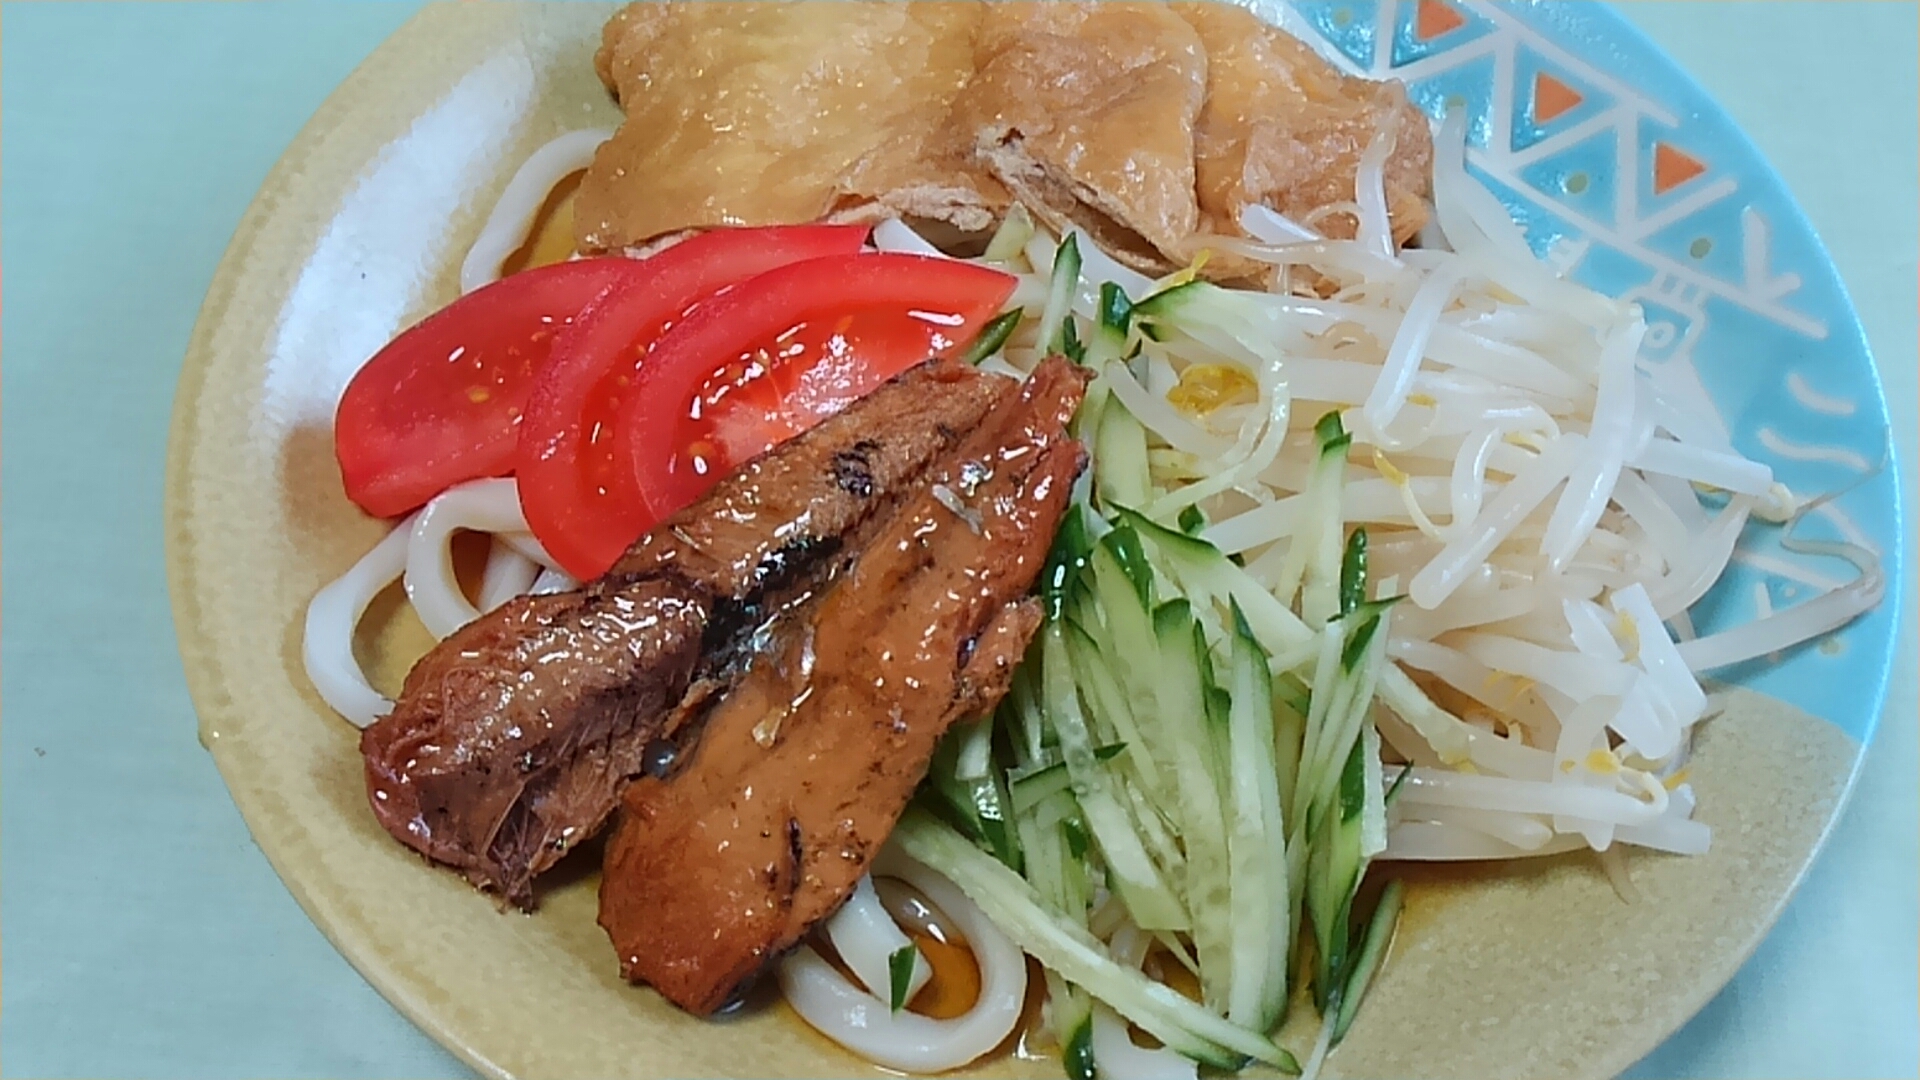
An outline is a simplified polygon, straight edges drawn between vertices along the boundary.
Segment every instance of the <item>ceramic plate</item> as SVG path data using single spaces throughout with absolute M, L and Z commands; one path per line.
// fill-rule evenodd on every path
M 177 627 L 203 735 L 261 849 L 328 937 L 399 1009 L 483 1073 L 495 1076 L 871 1075 L 879 1071 L 840 1052 L 776 1006 L 716 1024 L 692 1020 L 621 980 L 595 916 L 591 867 L 550 889 L 537 916 L 509 914 L 387 838 L 367 811 L 354 734 L 310 689 L 299 658 L 305 604 L 383 533 L 344 499 L 330 449 L 331 410 L 351 371 L 395 332 L 455 296 L 457 263 L 508 176 L 530 150 L 562 131 L 618 120 L 589 65 L 606 7 L 470 4 L 427 9 L 363 63 L 307 125 L 247 212 L 206 301 L 179 386 L 168 473 L 169 561 Z M 1524 223 L 1537 250 L 1603 291 L 1637 299 L 1649 313 L 1648 363 L 1691 360 L 1724 412 L 1737 447 L 1802 492 L 1840 488 L 1880 462 L 1887 416 L 1859 326 L 1818 242 L 1774 175 L 1724 115 L 1655 49 L 1598 4 L 1497 6 L 1460 0 L 1303 0 L 1264 9 L 1352 71 L 1403 78 L 1424 108 L 1472 110 L 1471 163 Z M 1624 905 L 1588 860 L 1546 860 L 1507 869 L 1422 874 L 1394 957 L 1329 1071 L 1332 1076 L 1601 1077 L 1616 1074 L 1670 1033 L 1728 980 L 1771 923 L 1833 822 L 1879 711 L 1891 649 L 1891 604 L 1839 634 L 1734 675 L 1702 733 L 1693 773 L 1714 849 L 1703 858 L 1634 857 L 1640 904 Z M 1762 529 L 1698 613 L 1702 629 L 1794 603 L 1846 579 L 1848 568 L 1787 553 Z M 1885 551 L 1897 595 L 1897 479 L 1884 471 L 1821 512 L 1811 529 Z M 377 683 L 392 688 L 430 640 L 392 596 L 377 605 L 358 645 Z M 1057 1063 L 1002 1059 L 979 1074 L 1059 1076 Z

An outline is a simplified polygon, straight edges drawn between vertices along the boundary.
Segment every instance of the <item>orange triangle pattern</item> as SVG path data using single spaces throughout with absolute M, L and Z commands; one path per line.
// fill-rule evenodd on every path
M 1692 180 L 1706 171 L 1707 165 L 1696 158 L 1665 143 L 1657 143 L 1655 149 L 1654 176 L 1654 194 L 1661 195 Z
M 1420 42 L 1428 42 L 1465 26 L 1466 18 L 1442 0 L 1419 0 L 1414 28 L 1416 37 Z
M 1571 87 L 1541 71 L 1535 76 L 1533 92 L 1533 114 L 1535 123 L 1543 125 L 1549 123 L 1580 105 L 1584 99 L 1582 95 Z

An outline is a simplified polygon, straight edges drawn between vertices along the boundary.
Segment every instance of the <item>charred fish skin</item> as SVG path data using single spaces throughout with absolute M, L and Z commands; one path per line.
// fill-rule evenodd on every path
M 1066 430 L 1085 388 L 1085 370 L 1050 360 L 1011 403 L 947 453 L 823 595 L 788 613 L 777 650 L 762 655 L 705 720 L 705 732 L 672 775 L 631 785 L 604 862 L 600 915 L 627 978 L 650 985 L 688 1012 L 705 1015 L 730 1000 L 841 903 L 876 854 L 927 768 L 938 740 L 955 719 L 988 710 L 998 701 L 1041 618 L 1031 592 L 1086 456 Z
M 623 788 L 666 753 L 683 754 L 710 699 L 738 679 L 781 612 L 817 592 L 846 568 L 846 549 L 902 498 L 933 461 L 1013 394 L 1012 382 L 943 360 L 912 368 L 838 415 L 742 467 L 695 504 L 642 537 L 608 574 L 577 592 L 517 599 L 455 632 L 415 664 L 392 711 L 361 734 L 369 802 L 378 822 L 399 841 L 523 909 L 534 905 L 532 881 L 605 825 Z

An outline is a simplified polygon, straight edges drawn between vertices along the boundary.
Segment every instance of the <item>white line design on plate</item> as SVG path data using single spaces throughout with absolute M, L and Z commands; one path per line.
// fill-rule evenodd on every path
M 1790 440 L 1768 427 L 1760 427 L 1756 433 L 1757 440 L 1770 452 L 1786 459 L 1799 462 L 1814 462 L 1838 465 L 1863 474 L 1872 471 L 1873 465 L 1857 452 L 1836 446 L 1803 444 Z
M 1831 416 L 1850 417 L 1856 413 L 1858 406 L 1854 401 L 1821 393 L 1811 386 L 1800 372 L 1790 372 L 1786 378 L 1787 388 L 1798 403 L 1812 411 Z

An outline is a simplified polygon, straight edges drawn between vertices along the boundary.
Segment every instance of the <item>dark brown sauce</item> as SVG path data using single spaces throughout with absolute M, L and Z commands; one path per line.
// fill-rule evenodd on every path
M 931 980 L 909 1001 L 908 1009 L 935 1019 L 950 1019 L 963 1015 L 973 1008 L 980 995 L 982 978 L 978 962 L 969 948 L 962 944 L 915 932 L 908 935 L 929 963 L 933 972 Z
M 945 939 L 914 931 L 907 931 L 909 939 L 927 960 L 932 969 L 932 977 L 907 1004 L 907 1010 L 936 1019 L 950 1019 L 963 1015 L 971 1009 L 979 998 L 982 980 L 979 966 L 971 951 L 962 941 Z M 807 943 L 848 982 L 856 986 L 861 984 L 823 932 L 817 932 L 810 936 Z

